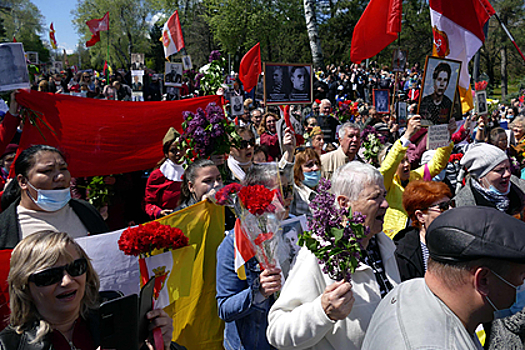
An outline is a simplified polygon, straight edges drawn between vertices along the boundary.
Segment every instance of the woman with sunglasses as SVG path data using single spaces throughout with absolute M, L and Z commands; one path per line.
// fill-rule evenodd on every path
M 468 206 L 477 205 L 493 207 L 510 215 L 522 218 L 522 212 L 525 205 L 525 194 L 521 188 L 524 188 L 524 181 L 511 174 L 511 167 L 509 159 L 506 153 L 496 146 L 484 143 L 480 143 L 473 146 L 466 152 L 460 162 L 461 167 L 465 169 L 468 173 L 464 186 L 459 190 L 454 198 L 456 206 Z M 464 175 L 464 170 L 462 169 L 458 178 L 463 179 Z
M 56 148 L 45 145 L 34 145 L 21 152 L 15 162 L 15 179 L 9 183 L 2 198 L 2 205 L 4 210 L 0 215 L 0 249 L 14 248 L 21 239 L 35 232 L 44 230 L 61 231 L 68 231 L 72 237 L 80 237 L 93 234 L 108 232 L 108 227 L 99 213 L 92 205 L 87 202 L 71 198 L 70 187 L 71 176 L 64 155 Z
M 227 160 L 226 177 L 224 180 L 225 184 L 235 182 L 239 183 L 243 181 L 247 170 L 252 166 L 253 162 L 254 148 L 256 143 L 255 136 L 249 127 L 236 127 L 236 132 L 241 138 L 240 142 L 236 146 L 232 146 L 230 150 L 230 154 Z
M 294 198 L 290 210 L 291 214 L 298 216 L 303 214 L 312 215 L 309 206 L 310 202 L 316 195 L 316 189 L 321 177 L 321 162 L 318 154 L 313 148 L 306 148 L 296 154 L 295 158 L 294 173 Z
M 401 278 L 402 281 L 424 276 L 427 266 L 429 254 L 426 244 L 425 236 L 428 228 L 432 221 L 445 211 L 451 208 L 451 199 L 452 195 L 448 186 L 442 182 L 417 180 L 409 183 L 406 187 L 403 196 L 403 205 L 411 221 L 411 227 L 402 230 L 393 238 L 396 245 L 396 250 L 395 255 Z
M 12 253 L 8 280 L 11 312 L 9 326 L 0 333 L 0 349 L 32 349 L 36 350 L 57 349 L 73 349 L 94 350 L 100 346 L 100 332 L 98 318 L 98 299 L 99 279 L 85 252 L 68 234 L 49 231 L 43 231 L 31 235 L 22 240 Z M 171 349 L 172 321 L 163 310 L 152 310 L 146 316 L 150 321 L 150 330 L 159 326 L 163 336 L 164 350 Z M 148 344 L 145 349 L 152 347 Z
M 277 132 L 277 122 L 279 118 L 276 114 L 270 113 L 266 113 L 263 117 L 258 130 L 258 134 L 260 135 L 260 144 L 268 146 L 268 161 L 278 161 L 280 157 L 281 153 L 279 139 Z

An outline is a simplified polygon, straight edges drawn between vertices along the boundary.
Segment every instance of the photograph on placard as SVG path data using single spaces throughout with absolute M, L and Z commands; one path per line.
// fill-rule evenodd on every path
M 373 92 L 373 104 L 376 109 L 377 114 L 386 114 L 390 113 L 390 91 L 387 89 L 374 89 Z
M 53 64 L 53 68 L 52 68 L 54 73 L 60 73 L 63 69 L 63 62 L 59 61 L 54 61 Z
M 312 103 L 312 81 L 313 77 L 312 66 L 307 64 L 292 64 L 270 63 L 265 63 L 263 76 L 264 82 L 264 97 L 266 105 L 297 104 L 303 104 Z
M 178 100 L 180 99 L 180 92 L 179 88 L 172 86 L 167 86 L 166 89 L 166 99 L 167 101 Z
M 32 64 L 39 64 L 39 56 L 38 52 L 30 51 L 31 52 L 26 52 L 28 62 Z
M 144 101 L 143 92 L 141 91 L 133 91 L 132 94 L 132 101 L 136 101 L 136 102 L 140 101 L 142 102 Z
M 30 88 L 29 74 L 27 68 L 25 55 L 22 43 L 4 43 L 0 45 L 0 91 L 4 91 L 27 88 Z
M 131 56 L 131 70 L 144 70 L 145 68 L 145 54 L 141 53 L 132 53 Z
M 393 50 L 392 71 L 397 72 L 402 72 L 404 71 L 406 67 L 406 63 L 408 55 L 408 50 L 403 50 L 401 49 L 397 48 Z
M 182 82 L 183 68 L 181 63 L 174 63 L 166 62 L 165 65 L 165 85 L 168 86 L 175 86 L 180 87 L 182 86 Z
M 303 233 L 306 228 L 306 218 L 303 214 L 302 216 L 294 217 L 283 221 L 281 225 L 281 243 L 277 254 L 281 269 L 286 280 L 295 262 L 296 256 L 301 248 L 298 244 L 298 235 Z
M 133 91 L 143 91 L 143 76 L 141 75 L 133 75 L 132 78 L 132 82 L 131 86 Z
M 407 103 L 405 102 L 398 102 L 397 105 L 397 123 L 399 126 L 400 127 L 406 127 L 407 123 Z
M 461 66 L 461 62 L 442 58 L 427 56 L 421 94 L 418 111 L 422 118 L 421 122 L 423 126 L 442 124 L 447 124 L 452 116 L 454 100 L 457 88 Z
M 480 91 L 476 91 L 476 102 L 475 100 L 476 113 L 479 115 L 484 115 L 488 113 L 487 97 L 485 89 Z
M 243 96 L 237 96 L 231 95 L 230 97 L 231 113 L 234 116 L 244 115 L 244 100 Z
M 193 67 L 191 57 L 190 55 L 187 55 L 182 57 L 182 61 L 184 70 L 191 70 Z

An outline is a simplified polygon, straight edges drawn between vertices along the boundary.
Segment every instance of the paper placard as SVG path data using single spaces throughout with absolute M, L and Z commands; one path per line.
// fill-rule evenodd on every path
M 428 127 L 427 149 L 435 149 L 449 145 L 450 141 L 450 134 L 448 128 L 448 124 L 442 124 L 438 125 L 432 125 Z

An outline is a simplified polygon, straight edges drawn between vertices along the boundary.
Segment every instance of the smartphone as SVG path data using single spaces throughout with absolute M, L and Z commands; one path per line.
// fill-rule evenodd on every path
M 129 350 L 139 350 L 138 333 L 138 323 L 137 314 L 138 296 L 134 294 L 117 299 L 102 303 L 100 309 L 100 344 L 102 349 Z
M 146 317 L 146 314 L 153 309 L 153 301 L 155 281 L 155 277 L 152 277 L 143 287 L 140 292 L 139 306 L 138 315 L 138 328 L 139 342 L 145 341 L 148 337 L 148 329 L 149 321 Z

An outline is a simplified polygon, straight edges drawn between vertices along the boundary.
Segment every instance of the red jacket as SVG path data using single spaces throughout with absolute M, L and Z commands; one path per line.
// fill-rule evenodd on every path
M 169 180 L 163 175 L 160 169 L 156 169 L 151 174 L 147 181 L 144 200 L 145 202 L 145 212 L 153 219 L 160 217 L 160 211 L 166 209 L 174 209 L 178 206 L 181 193 L 181 188 L 182 182 L 178 182 Z

